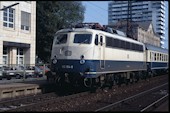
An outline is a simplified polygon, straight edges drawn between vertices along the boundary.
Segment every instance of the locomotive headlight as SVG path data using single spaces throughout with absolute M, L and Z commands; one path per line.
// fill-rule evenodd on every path
M 53 64 L 56 64 L 57 62 L 57 58 L 55 54 L 53 61 L 52 59 Z
M 53 61 L 53 64 L 55 64 L 57 63 L 57 59 L 53 59 L 52 63 Z
M 81 55 L 80 58 L 80 64 L 84 64 L 85 63 L 84 56 L 85 55 Z

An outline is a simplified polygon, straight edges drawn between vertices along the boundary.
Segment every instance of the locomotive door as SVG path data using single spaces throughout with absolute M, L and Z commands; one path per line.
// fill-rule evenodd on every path
M 100 34 L 99 35 L 99 39 L 100 53 L 100 68 L 103 69 L 105 68 L 105 40 L 104 35 Z

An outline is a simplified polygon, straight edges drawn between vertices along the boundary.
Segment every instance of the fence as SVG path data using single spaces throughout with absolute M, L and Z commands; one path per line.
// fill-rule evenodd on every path
M 12 79 L 10 78 L 15 78 L 19 79 L 22 78 L 23 80 L 23 81 L 29 77 L 42 77 L 46 76 L 46 74 L 49 70 L 50 72 L 50 64 L 7 64 L 3 65 L 5 64 L 0 64 L 0 80 L 1 80 L 5 78 L 8 80 Z

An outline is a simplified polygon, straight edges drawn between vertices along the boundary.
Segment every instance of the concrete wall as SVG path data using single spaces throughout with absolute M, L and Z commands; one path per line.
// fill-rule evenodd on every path
M 0 9 L 4 8 L 2 7 L 4 6 L 8 6 L 15 3 L 19 3 L 18 5 L 11 7 L 15 9 L 14 22 L 14 28 L 8 28 L 3 26 L 3 11 L 0 11 L 0 64 L 4 63 L 3 62 L 3 57 L 2 59 L 3 53 L 3 41 L 11 42 L 22 43 L 30 44 L 30 48 L 24 49 L 25 52 L 24 57 L 25 58 L 24 62 L 28 64 L 35 64 L 35 57 L 36 51 L 35 53 L 36 47 L 35 49 L 36 39 L 36 1 L 0 1 Z M 31 14 L 31 26 L 30 31 L 26 31 L 21 29 L 21 11 L 23 11 L 27 12 Z M 9 54 L 9 58 L 10 58 L 8 63 L 12 64 L 16 64 L 16 47 L 10 47 Z

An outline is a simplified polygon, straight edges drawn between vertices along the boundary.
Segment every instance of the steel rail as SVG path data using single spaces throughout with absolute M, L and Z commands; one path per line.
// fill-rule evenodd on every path
M 119 101 L 106 106 L 98 109 L 94 111 L 96 112 L 104 110 L 111 108 L 116 105 L 123 103 L 121 102 L 129 101 L 130 100 L 138 97 L 149 92 L 161 87 L 166 85 L 169 83 L 164 83 L 166 84 L 163 84 L 159 86 L 155 87 L 151 89 L 140 93 L 132 96 Z
M 141 110 L 139 111 L 141 112 L 148 111 L 153 107 L 160 103 L 162 103 L 160 102 L 164 100 L 170 95 L 168 94 L 166 95 L 154 102 L 148 106 L 144 108 Z

